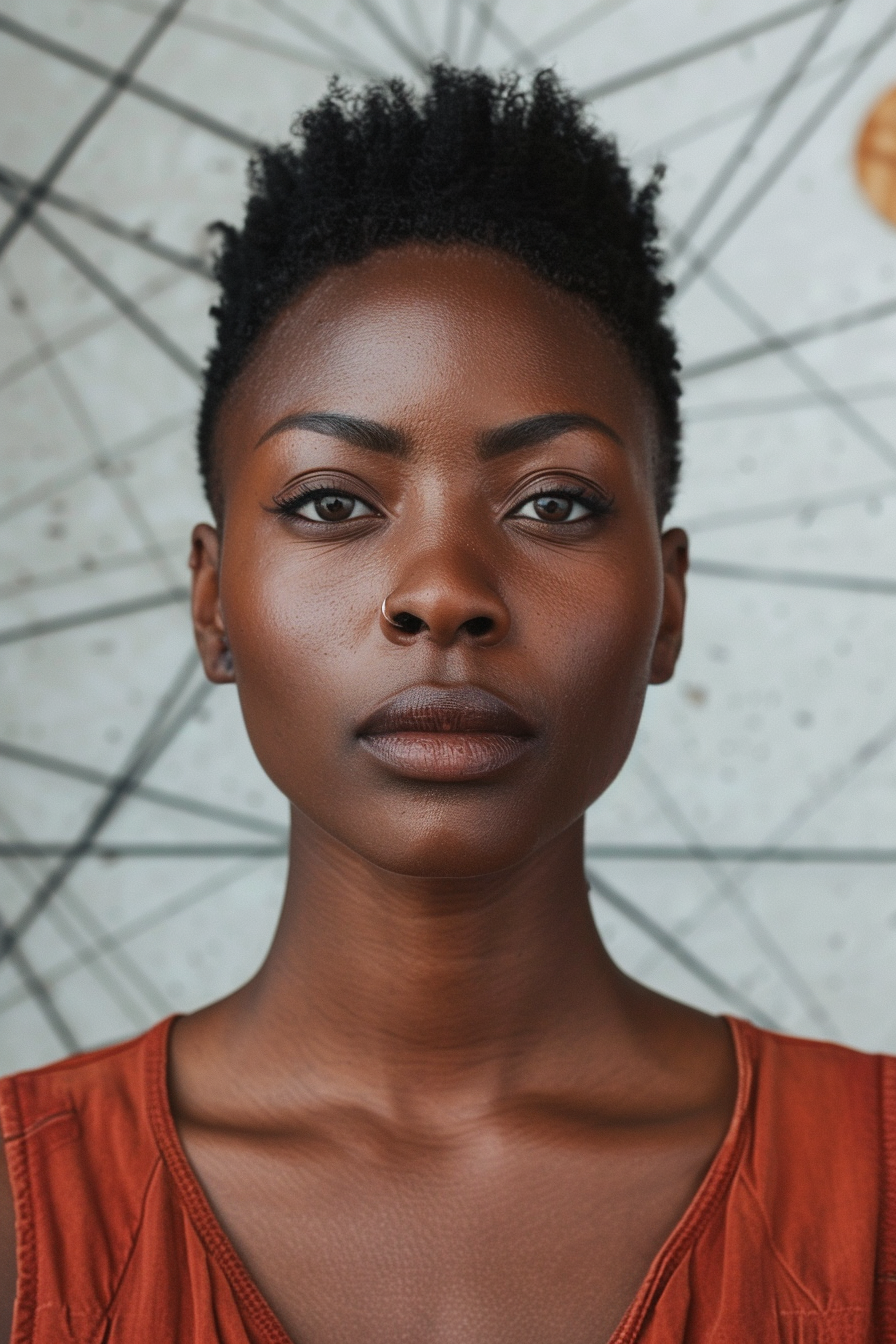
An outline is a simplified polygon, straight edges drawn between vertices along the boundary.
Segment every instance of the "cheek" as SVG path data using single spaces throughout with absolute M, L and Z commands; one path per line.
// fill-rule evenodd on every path
M 228 638 L 233 654 L 238 689 L 248 734 L 263 767 L 279 787 L 293 798 L 297 779 L 324 783 L 340 740 L 351 734 L 359 685 L 364 686 L 365 647 L 377 625 L 373 580 L 354 566 L 349 583 L 332 582 L 338 567 L 323 563 L 299 564 L 297 552 L 288 545 L 243 546 L 237 536 L 229 556 L 225 553 L 221 576 L 221 601 Z
M 651 660 L 661 612 L 662 576 L 658 558 L 651 564 L 649 544 L 642 549 L 634 565 L 624 563 L 595 565 L 550 606 L 542 607 L 545 629 L 533 645 L 550 650 L 556 703 L 553 708 L 564 739 L 568 769 L 579 776 L 590 804 L 609 784 L 624 764 L 638 727 L 650 674 Z

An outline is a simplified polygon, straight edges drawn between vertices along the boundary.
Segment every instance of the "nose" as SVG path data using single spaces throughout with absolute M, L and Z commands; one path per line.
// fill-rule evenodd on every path
M 497 644 L 506 637 L 510 627 L 510 614 L 505 603 L 473 557 L 468 554 L 450 556 L 432 554 L 416 558 L 383 601 L 380 615 L 382 631 L 391 642 L 405 643 L 414 638 L 425 638 L 442 647 L 448 647 L 458 642 L 470 642 L 482 647 Z

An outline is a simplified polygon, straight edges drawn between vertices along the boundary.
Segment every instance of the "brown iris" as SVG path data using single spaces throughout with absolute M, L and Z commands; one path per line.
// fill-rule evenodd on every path
M 536 498 L 532 502 L 534 511 L 538 518 L 547 522 L 562 522 L 568 519 L 572 511 L 574 501 L 568 497 L 560 495 L 544 495 Z
M 331 522 L 339 522 L 344 521 L 351 517 L 357 501 L 352 496 L 334 493 L 318 497 L 313 501 L 314 509 L 321 520 Z

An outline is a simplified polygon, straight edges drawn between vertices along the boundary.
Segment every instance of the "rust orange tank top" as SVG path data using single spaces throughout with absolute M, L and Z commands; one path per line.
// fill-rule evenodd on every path
M 613 1336 L 612 1344 L 896 1344 L 896 1060 L 772 1034 L 733 1020 L 739 1068 L 738 1098 L 728 1134 L 687 1212 L 656 1258 L 637 1296 Z M 135 1040 L 0 1082 L 0 1111 L 16 1205 L 20 1276 L 12 1344 L 290 1344 L 287 1337 L 219 1225 L 180 1147 L 168 1101 L 166 1070 L 169 1021 Z

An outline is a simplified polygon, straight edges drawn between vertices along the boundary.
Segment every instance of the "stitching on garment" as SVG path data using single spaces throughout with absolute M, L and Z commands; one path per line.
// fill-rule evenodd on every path
M 39 1261 L 28 1140 L 52 1123 L 68 1119 L 78 1122 L 77 1110 L 71 1107 L 44 1116 L 27 1126 L 23 1125 L 21 1109 L 14 1079 L 6 1079 L 0 1086 L 0 1111 L 5 1101 L 15 1110 L 17 1123 L 14 1135 L 6 1134 L 7 1151 L 21 1166 L 21 1189 L 28 1216 L 20 1216 L 18 1189 L 14 1187 L 16 1195 L 16 1216 L 17 1258 L 19 1269 L 16 1293 L 16 1328 L 10 1344 L 32 1344 L 37 1323 Z M 154 1176 L 162 1161 L 157 1158 L 148 1179 L 141 1203 L 141 1210 L 122 1269 L 107 1305 L 100 1304 L 93 1309 L 80 1314 L 91 1317 L 99 1311 L 99 1319 L 91 1332 L 91 1339 L 101 1341 L 108 1333 L 108 1313 L 116 1297 L 131 1259 L 144 1218 L 148 1193 Z
M 813 1305 L 808 1308 L 796 1308 L 792 1310 L 797 1314 L 804 1311 L 810 1314 L 822 1314 L 828 1310 L 837 1310 L 837 1308 L 826 1308 L 818 1301 L 813 1293 L 791 1266 L 776 1244 L 766 1210 L 752 1181 L 747 1174 L 742 1174 L 742 1185 L 750 1196 L 758 1212 L 767 1237 L 768 1244 L 777 1263 L 794 1285 Z
M 693 1210 L 702 1193 L 703 1201 L 690 1220 L 687 1211 L 655 1260 L 637 1295 L 611 1337 L 609 1344 L 635 1344 L 649 1315 L 657 1308 L 665 1288 L 687 1255 L 692 1252 L 721 1202 L 734 1186 L 747 1138 L 749 1104 L 755 1088 L 757 1055 L 752 1025 L 736 1018 L 726 1017 L 736 1053 L 738 1072 L 738 1092 L 729 1128 L 689 1208 Z M 730 1142 L 731 1148 L 723 1165 L 716 1168 L 723 1148 Z M 715 1169 L 715 1181 L 708 1185 Z
M 38 1272 L 33 1193 L 27 1146 L 22 1138 L 23 1122 L 20 1101 L 14 1079 L 9 1078 L 0 1081 L 0 1119 L 14 1199 L 17 1275 L 13 1330 L 10 1344 L 30 1344 L 34 1333 L 38 1292 Z M 11 1115 L 14 1119 L 16 1132 L 11 1136 L 6 1122 Z
M 881 1056 L 880 1061 L 881 1124 L 883 1168 L 883 1191 L 880 1238 L 883 1260 L 886 1265 L 885 1273 L 888 1278 L 896 1276 L 896 1059 Z
M 99 1344 L 106 1336 L 111 1325 L 110 1316 L 132 1262 L 140 1235 L 144 1225 L 149 1197 L 152 1186 L 162 1166 L 162 1159 L 160 1154 L 154 1161 L 147 1180 L 142 1197 L 140 1211 L 131 1239 L 130 1246 L 124 1259 L 117 1281 L 110 1294 L 108 1303 L 102 1308 L 102 1318 L 98 1324 L 98 1331 L 94 1332 L 93 1339 Z
M 828 1308 L 817 1302 L 815 1295 L 803 1281 L 786 1259 L 776 1244 L 764 1205 L 752 1181 L 747 1174 L 743 1174 L 742 1179 L 744 1188 L 750 1195 L 758 1211 L 768 1239 L 768 1244 L 777 1262 L 792 1282 L 811 1302 L 815 1303 L 814 1312 L 822 1315 L 827 1311 L 841 1310 L 833 1307 Z M 824 1046 L 823 1042 L 812 1042 L 813 1045 Z M 802 1310 L 813 1310 L 811 1309 L 794 1309 L 797 1314 Z
M 182 1206 L 208 1254 L 220 1266 L 241 1309 L 249 1315 L 256 1330 L 268 1344 L 292 1344 L 265 1298 L 245 1267 L 213 1212 L 179 1142 L 168 1098 L 167 1075 L 169 1034 L 174 1018 L 169 1018 L 145 1037 L 146 1070 L 149 1118 L 161 1156 L 174 1184 Z
M 9 1138 L 22 1139 L 29 1138 L 48 1125 L 71 1117 L 77 1124 L 77 1111 L 73 1108 L 66 1109 L 44 1116 L 23 1128 L 16 1134 Z
M 878 1056 L 878 1069 L 880 1096 L 881 1202 L 879 1216 L 877 1258 L 875 1280 L 878 1289 L 875 1295 L 875 1326 L 882 1339 L 896 1339 L 896 1233 L 896 1061 L 889 1057 Z
M 838 1307 L 834 1306 L 817 1310 L 805 1308 L 778 1308 L 777 1313 L 779 1317 L 821 1320 L 827 1320 L 835 1316 L 865 1317 L 866 1313 L 865 1308 L 859 1306 L 851 1307 Z

